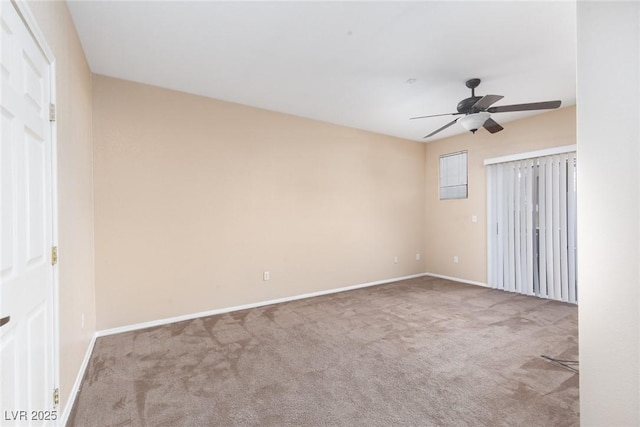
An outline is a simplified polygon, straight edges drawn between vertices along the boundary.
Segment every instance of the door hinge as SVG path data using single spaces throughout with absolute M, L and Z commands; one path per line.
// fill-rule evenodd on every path
M 57 246 L 53 246 L 51 249 L 51 263 L 52 265 L 56 265 L 58 261 L 58 257 Z
M 54 104 L 49 104 L 49 119 L 52 123 L 53 122 L 56 120 L 56 105 Z
M 55 388 L 53 392 L 53 400 L 55 406 L 59 405 L 59 388 Z

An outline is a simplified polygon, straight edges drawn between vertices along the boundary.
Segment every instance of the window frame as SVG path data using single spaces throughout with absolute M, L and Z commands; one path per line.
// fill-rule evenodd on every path
M 459 200 L 468 198 L 468 150 L 464 150 L 456 152 L 439 155 L 438 181 L 439 185 L 439 200 Z

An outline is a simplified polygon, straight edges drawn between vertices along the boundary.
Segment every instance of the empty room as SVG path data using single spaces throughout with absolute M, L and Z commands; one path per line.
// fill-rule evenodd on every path
M 0 294 L 0 426 L 635 426 L 640 425 L 640 6 L 639 2 L 438 1 L 410 2 L 27 1 L 1 1 Z

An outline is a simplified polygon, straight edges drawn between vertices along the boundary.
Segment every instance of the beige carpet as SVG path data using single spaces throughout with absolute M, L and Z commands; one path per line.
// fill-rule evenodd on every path
M 578 374 L 543 359 L 539 355 L 577 360 L 577 306 L 432 278 L 420 278 L 385 285 L 192 320 L 98 339 L 67 426 L 529 426 L 578 426 Z

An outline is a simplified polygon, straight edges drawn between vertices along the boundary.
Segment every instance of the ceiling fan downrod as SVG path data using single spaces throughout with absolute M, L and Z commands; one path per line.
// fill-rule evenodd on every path
M 466 81 L 465 86 L 471 89 L 472 93 L 471 97 L 475 97 L 475 88 L 478 87 L 481 82 L 481 79 L 477 78 L 473 78 Z

